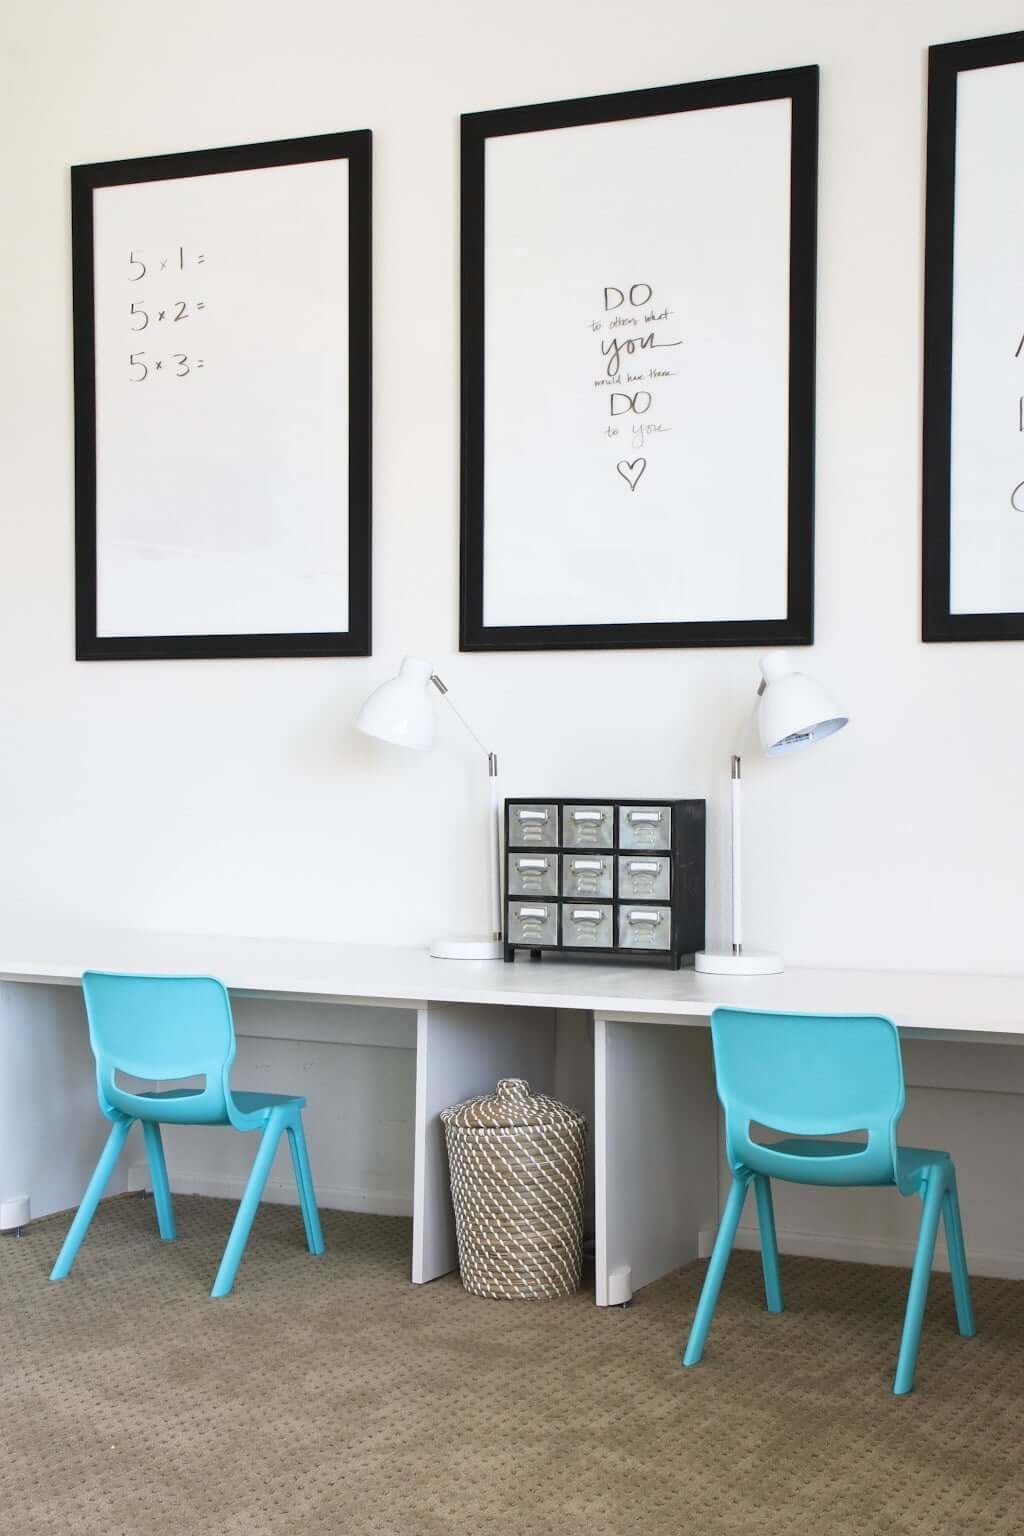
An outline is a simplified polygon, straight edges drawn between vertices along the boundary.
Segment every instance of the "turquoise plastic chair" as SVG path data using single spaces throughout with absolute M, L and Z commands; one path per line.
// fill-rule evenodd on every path
M 761 1243 L 763 1276 L 768 1311 L 779 1314 L 783 1306 L 770 1180 L 774 1177 L 805 1184 L 837 1187 L 894 1185 L 902 1195 L 919 1195 L 923 1206 L 893 1391 L 900 1396 L 912 1390 L 939 1219 L 944 1219 L 958 1327 L 963 1336 L 972 1337 L 976 1330 L 961 1224 L 954 1164 L 947 1152 L 898 1146 L 895 1132 L 906 1102 L 898 1031 L 890 1020 L 880 1017 L 799 1015 L 716 1009 L 711 1021 L 718 1094 L 725 1113 L 726 1150 L 733 1180 L 683 1358 L 686 1367 L 700 1362 L 749 1186 L 754 1187 Z M 765 1144 L 750 1139 L 751 1122 L 791 1135 Z M 866 1132 L 867 1142 L 814 1139 L 852 1131 Z
M 99 1106 L 113 1124 L 107 1141 L 49 1278 L 56 1281 L 67 1277 L 132 1125 L 139 1120 L 144 1134 L 160 1237 L 168 1241 L 177 1236 L 159 1124 L 218 1125 L 261 1134 L 260 1143 L 210 1295 L 223 1298 L 231 1291 L 281 1135 L 287 1132 L 309 1252 L 320 1255 L 324 1246 L 301 1118 L 306 1099 L 259 1092 L 232 1092 L 228 1078 L 237 1047 L 229 998 L 223 983 L 208 977 L 156 976 L 86 972 L 83 981 L 91 1043 L 96 1062 Z M 152 1082 L 203 1076 L 204 1087 L 135 1092 L 117 1084 L 118 1073 Z

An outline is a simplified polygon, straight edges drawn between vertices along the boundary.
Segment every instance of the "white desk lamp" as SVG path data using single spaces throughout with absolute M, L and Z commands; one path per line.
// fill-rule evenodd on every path
M 503 956 L 502 915 L 499 848 L 501 834 L 496 755 L 489 751 L 452 703 L 446 686 L 427 661 L 406 657 L 397 676 L 377 688 L 364 703 L 356 722 L 359 729 L 369 735 L 391 743 L 421 751 L 430 749 L 436 740 L 432 689 L 447 697 L 453 713 L 487 759 L 490 797 L 490 818 L 488 842 L 491 913 L 491 934 L 487 937 L 436 938 L 430 945 L 430 955 L 440 958 L 461 959 L 494 959 Z
M 825 739 L 847 725 L 849 716 L 842 714 L 822 688 L 805 674 L 795 671 L 788 653 L 774 650 L 760 660 L 762 675 L 755 709 L 761 746 L 766 754 L 773 757 L 798 750 Z M 731 756 L 731 949 L 727 953 L 699 952 L 694 959 L 696 972 L 737 976 L 773 974 L 784 971 L 782 956 L 745 950 L 742 937 L 741 820 L 741 757 L 737 752 Z

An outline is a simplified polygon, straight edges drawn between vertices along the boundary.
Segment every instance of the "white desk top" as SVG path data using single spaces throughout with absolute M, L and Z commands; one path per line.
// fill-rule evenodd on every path
M 696 975 L 692 970 L 670 971 L 544 959 L 540 962 L 462 961 L 432 959 L 424 948 L 334 944 L 293 940 L 161 933 L 70 924 L 6 921 L 0 924 L 0 980 L 76 984 L 86 968 L 168 973 L 216 974 L 234 991 L 260 995 L 415 1007 L 431 1001 L 589 1010 L 601 1015 L 665 1018 L 707 1017 L 716 1005 L 731 1005 L 803 1012 L 875 1012 L 889 1015 L 902 1029 L 1024 1037 L 1024 976 L 1007 976 L 794 968 L 776 976 L 738 979 Z

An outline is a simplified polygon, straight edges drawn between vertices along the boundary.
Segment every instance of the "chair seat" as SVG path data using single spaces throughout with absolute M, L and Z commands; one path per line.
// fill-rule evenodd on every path
M 951 1165 L 951 1155 L 942 1150 L 907 1147 L 900 1145 L 897 1149 L 898 1162 L 902 1185 L 906 1188 L 918 1187 L 928 1169 L 937 1165 Z
M 303 1109 L 308 1101 L 302 1096 L 284 1095 L 262 1092 L 232 1090 L 232 1097 L 239 1109 L 246 1113 L 253 1113 L 265 1108 L 269 1109 L 277 1106 L 290 1105 Z
M 810 1138 L 787 1138 L 766 1144 L 774 1153 L 811 1159 L 824 1159 L 855 1154 L 864 1150 L 864 1143 L 845 1140 L 829 1140 Z M 918 1186 L 928 1168 L 950 1162 L 949 1154 L 941 1150 L 901 1146 L 897 1148 L 901 1183 L 911 1190 Z
M 237 1109 L 244 1115 L 256 1115 L 280 1106 L 292 1106 L 298 1109 L 304 1108 L 307 1102 L 304 1097 L 232 1089 L 231 1096 Z M 197 1089 L 171 1089 L 173 1090 L 150 1091 L 140 1094 L 140 1098 L 155 1101 L 176 1101 L 199 1096 L 203 1090 Z M 225 1125 L 230 1123 L 226 1114 L 202 1123 Z

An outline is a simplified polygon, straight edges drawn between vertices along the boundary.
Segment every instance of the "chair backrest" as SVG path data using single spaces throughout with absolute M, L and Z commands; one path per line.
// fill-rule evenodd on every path
M 228 1117 L 232 1108 L 228 1079 L 235 1052 L 235 1036 L 228 993 L 222 983 L 211 977 L 139 975 L 88 971 L 82 978 L 93 1053 L 96 1059 L 98 1092 L 101 1109 L 109 1116 L 115 1111 L 140 1118 L 153 1118 L 153 1102 L 117 1084 L 117 1072 L 151 1081 L 170 1081 L 199 1076 L 206 1078 L 203 1089 L 160 1100 L 160 1120 L 174 1123 L 207 1123 Z
M 842 1185 L 885 1184 L 899 1180 L 895 1130 L 906 1100 L 898 1030 L 884 1017 L 785 1014 L 717 1008 L 711 1019 L 718 1093 L 725 1112 L 727 1157 L 734 1172 L 742 1168 L 799 1182 Z M 787 1136 L 821 1137 L 866 1130 L 867 1145 L 849 1154 L 810 1157 L 780 1153 L 750 1138 L 751 1121 Z

